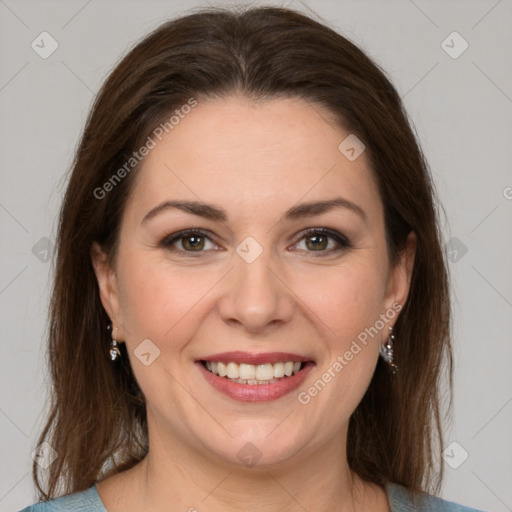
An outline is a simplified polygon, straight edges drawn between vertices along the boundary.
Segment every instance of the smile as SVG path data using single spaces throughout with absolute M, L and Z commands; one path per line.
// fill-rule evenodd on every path
M 274 383 L 279 379 L 297 374 L 301 370 L 303 363 L 299 361 L 291 361 L 261 364 L 257 365 L 232 362 L 227 363 L 211 361 L 205 361 L 204 365 L 210 372 L 221 377 L 224 377 L 240 384 L 257 385 Z
M 315 362 L 297 354 L 281 353 L 273 353 L 259 354 L 240 352 L 225 353 L 213 355 L 196 361 L 197 365 L 206 381 L 217 391 L 235 400 L 245 402 L 254 402 L 275 400 L 288 394 L 299 386 L 307 376 L 310 370 L 315 366 Z

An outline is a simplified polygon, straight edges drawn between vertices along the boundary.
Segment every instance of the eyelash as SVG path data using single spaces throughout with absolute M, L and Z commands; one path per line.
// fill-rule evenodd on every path
M 316 257 L 327 256 L 340 251 L 351 247 L 351 243 L 349 239 L 340 233 L 336 231 L 325 228 L 309 228 L 301 234 L 300 239 L 293 245 L 297 245 L 301 241 L 309 236 L 320 235 L 326 236 L 336 241 L 339 246 L 328 250 L 310 251 L 305 252 L 317 253 Z M 160 245 L 171 251 L 184 253 L 188 257 L 195 257 L 200 254 L 209 251 L 190 251 L 178 249 L 171 246 L 176 242 L 194 235 L 199 235 L 213 242 L 207 232 L 199 228 L 197 229 L 190 229 L 184 230 L 165 236 L 161 241 Z

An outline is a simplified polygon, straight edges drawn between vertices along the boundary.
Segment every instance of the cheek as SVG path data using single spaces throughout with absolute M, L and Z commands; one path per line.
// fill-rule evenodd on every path
M 383 301 L 385 292 L 385 279 L 384 270 L 379 267 L 372 258 L 362 258 L 349 260 L 338 266 L 319 270 L 313 273 L 295 277 L 297 281 L 297 296 L 304 302 L 317 318 L 316 323 L 324 327 L 323 331 L 339 348 L 343 347 L 365 329 L 373 325 L 379 317 L 382 312 Z
M 127 344 L 134 346 L 145 338 L 151 338 L 163 351 L 178 348 L 175 342 L 183 338 L 194 324 L 193 320 L 200 308 L 201 300 L 213 285 L 212 278 L 204 275 L 204 271 L 190 272 L 183 272 L 167 263 L 145 254 L 140 254 L 125 258 L 119 270 L 119 277 L 123 285 L 121 289 L 121 304 L 123 317 L 127 330 Z M 171 345 L 168 340 L 174 340 Z
M 204 306 L 204 298 L 217 281 L 211 276 L 205 276 L 203 272 L 181 272 L 175 268 L 146 254 L 141 253 L 124 259 L 119 268 L 119 278 L 122 283 L 121 304 L 124 325 L 126 326 L 126 345 L 136 380 L 146 397 L 148 406 L 153 406 L 158 410 L 158 404 L 166 404 L 177 411 L 180 407 L 180 383 L 185 383 L 185 376 L 181 375 L 180 370 L 184 361 L 182 357 L 183 351 L 201 324 L 199 317 Z M 150 353 L 145 362 L 142 354 Z M 178 423 L 175 428 L 181 428 Z
M 321 356 L 313 383 L 309 387 L 300 389 L 299 402 L 314 410 L 329 411 L 320 413 L 327 415 L 332 425 L 333 435 L 339 424 L 345 422 L 357 407 L 365 393 L 373 375 L 378 357 L 380 342 L 387 332 L 387 325 L 382 329 L 381 322 L 375 327 L 382 312 L 382 298 L 384 287 L 384 280 L 378 268 L 366 265 L 347 264 L 334 273 L 332 268 L 323 274 L 318 274 L 305 283 L 300 293 L 307 297 L 304 301 L 314 313 L 322 345 Z

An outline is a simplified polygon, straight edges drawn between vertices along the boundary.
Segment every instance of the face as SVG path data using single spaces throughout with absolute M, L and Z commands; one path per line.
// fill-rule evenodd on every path
M 199 102 L 146 156 L 123 215 L 115 269 L 109 267 L 97 244 L 91 252 L 103 303 L 116 328 L 117 339 L 126 343 L 132 367 L 146 399 L 151 442 L 182 447 L 220 463 L 237 464 L 286 464 L 323 450 L 340 449 L 351 416 L 369 386 L 378 358 L 379 350 L 407 297 L 413 261 L 411 242 L 398 265 L 392 270 L 386 245 L 383 206 L 364 151 L 355 161 L 337 148 L 349 133 L 338 127 L 323 107 L 297 99 L 278 99 L 256 104 L 240 96 Z

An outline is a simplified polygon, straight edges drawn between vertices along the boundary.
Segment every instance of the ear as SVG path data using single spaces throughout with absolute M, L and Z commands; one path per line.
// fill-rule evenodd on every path
M 395 267 L 391 272 L 388 280 L 385 299 L 386 311 L 391 308 L 395 303 L 399 303 L 404 308 L 409 293 L 416 252 L 417 238 L 415 233 L 411 231 L 408 236 L 399 260 Z
M 117 341 L 125 341 L 125 333 L 123 327 L 123 320 L 119 297 L 119 290 L 117 282 L 117 277 L 108 260 L 108 256 L 97 242 L 93 242 L 90 254 L 91 260 L 98 283 L 101 301 L 104 308 L 112 322 L 113 333 L 115 333 Z

